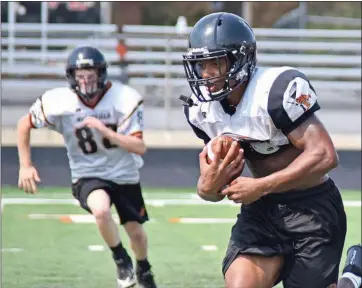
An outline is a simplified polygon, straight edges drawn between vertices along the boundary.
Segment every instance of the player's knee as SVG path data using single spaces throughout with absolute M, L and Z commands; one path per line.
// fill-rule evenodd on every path
M 111 209 L 108 207 L 103 207 L 101 208 L 96 208 L 92 209 L 92 213 L 94 216 L 97 222 L 107 222 L 111 220 L 112 218 Z

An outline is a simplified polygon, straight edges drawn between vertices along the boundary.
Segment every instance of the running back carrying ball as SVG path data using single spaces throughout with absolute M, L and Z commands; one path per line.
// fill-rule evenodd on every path
M 220 156 L 220 160 L 223 160 L 226 156 L 232 144 L 235 140 L 232 137 L 224 135 L 222 135 L 212 139 L 212 140 L 208 142 L 207 147 L 207 151 L 208 155 L 207 160 L 208 164 L 209 164 L 213 161 L 215 152 L 216 152 L 218 140 L 223 142 L 222 143 Z M 241 148 L 239 143 L 238 142 L 238 146 L 239 150 Z

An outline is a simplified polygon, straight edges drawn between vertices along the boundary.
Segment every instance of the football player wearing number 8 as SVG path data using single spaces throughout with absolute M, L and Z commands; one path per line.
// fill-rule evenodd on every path
M 147 257 L 147 237 L 142 225 L 148 218 L 139 181 L 139 169 L 143 164 L 142 155 L 147 151 L 142 138 L 143 124 L 143 101 L 141 96 L 129 86 L 108 82 L 107 77 L 107 64 L 101 52 L 94 47 L 82 46 L 73 50 L 68 57 L 66 71 L 69 87 L 58 88 L 47 91 L 31 106 L 29 114 L 22 117 L 18 124 L 18 149 L 20 166 L 18 187 L 31 195 L 37 192 L 36 182 L 41 180 L 31 161 L 30 148 L 30 132 L 32 128 L 47 128 L 57 131 L 63 136 L 71 169 L 73 195 L 80 203 L 81 207 L 94 215 L 100 234 L 113 253 L 113 258 L 117 267 L 117 284 L 119 288 L 133 287 L 137 280 L 141 288 L 151 288 L 156 287 Z M 121 241 L 118 228 L 112 217 L 111 204 L 114 204 L 122 224 L 128 235 L 137 262 L 135 274 L 132 261 Z

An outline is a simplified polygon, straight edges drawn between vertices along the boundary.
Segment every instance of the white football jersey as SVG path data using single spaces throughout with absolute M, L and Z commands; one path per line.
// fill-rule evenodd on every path
M 143 131 L 143 99 L 137 91 L 126 85 L 108 82 L 105 94 L 94 107 L 88 107 L 69 87 L 57 88 L 45 92 L 30 108 L 30 119 L 34 128 L 47 127 L 58 132 L 63 136 L 67 152 L 73 182 L 85 177 L 96 177 L 113 181 L 119 184 L 130 184 L 139 182 L 139 169 L 144 164 L 141 156 L 128 152 L 124 149 L 111 143 L 108 139 L 104 138 L 99 131 L 85 127 L 80 128 L 82 120 L 88 116 L 92 116 L 100 120 L 110 128 L 124 135 L 132 135 Z
M 184 112 L 189 123 L 198 137 L 202 139 L 207 143 L 211 139 L 222 134 L 227 134 L 232 135 L 239 139 L 244 139 L 255 140 L 250 142 L 250 146 L 257 152 L 261 154 L 271 154 L 279 150 L 279 146 L 290 144 L 287 135 L 312 114 L 320 108 L 317 102 L 317 96 L 307 77 L 299 71 L 291 67 L 283 67 L 274 68 L 256 68 L 243 95 L 241 101 L 233 111 L 226 101 L 199 102 L 194 94 L 191 97 L 195 105 L 190 107 L 184 106 Z

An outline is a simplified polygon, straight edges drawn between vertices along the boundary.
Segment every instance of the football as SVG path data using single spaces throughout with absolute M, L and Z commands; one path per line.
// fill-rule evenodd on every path
M 221 149 L 220 160 L 223 160 L 226 156 L 234 140 L 231 136 L 222 135 L 212 139 L 212 140 L 208 142 L 207 147 L 207 161 L 209 165 L 213 160 L 214 158 L 214 153 L 215 153 L 218 141 L 222 141 Z M 239 149 L 241 148 L 239 143 L 238 142 Z

